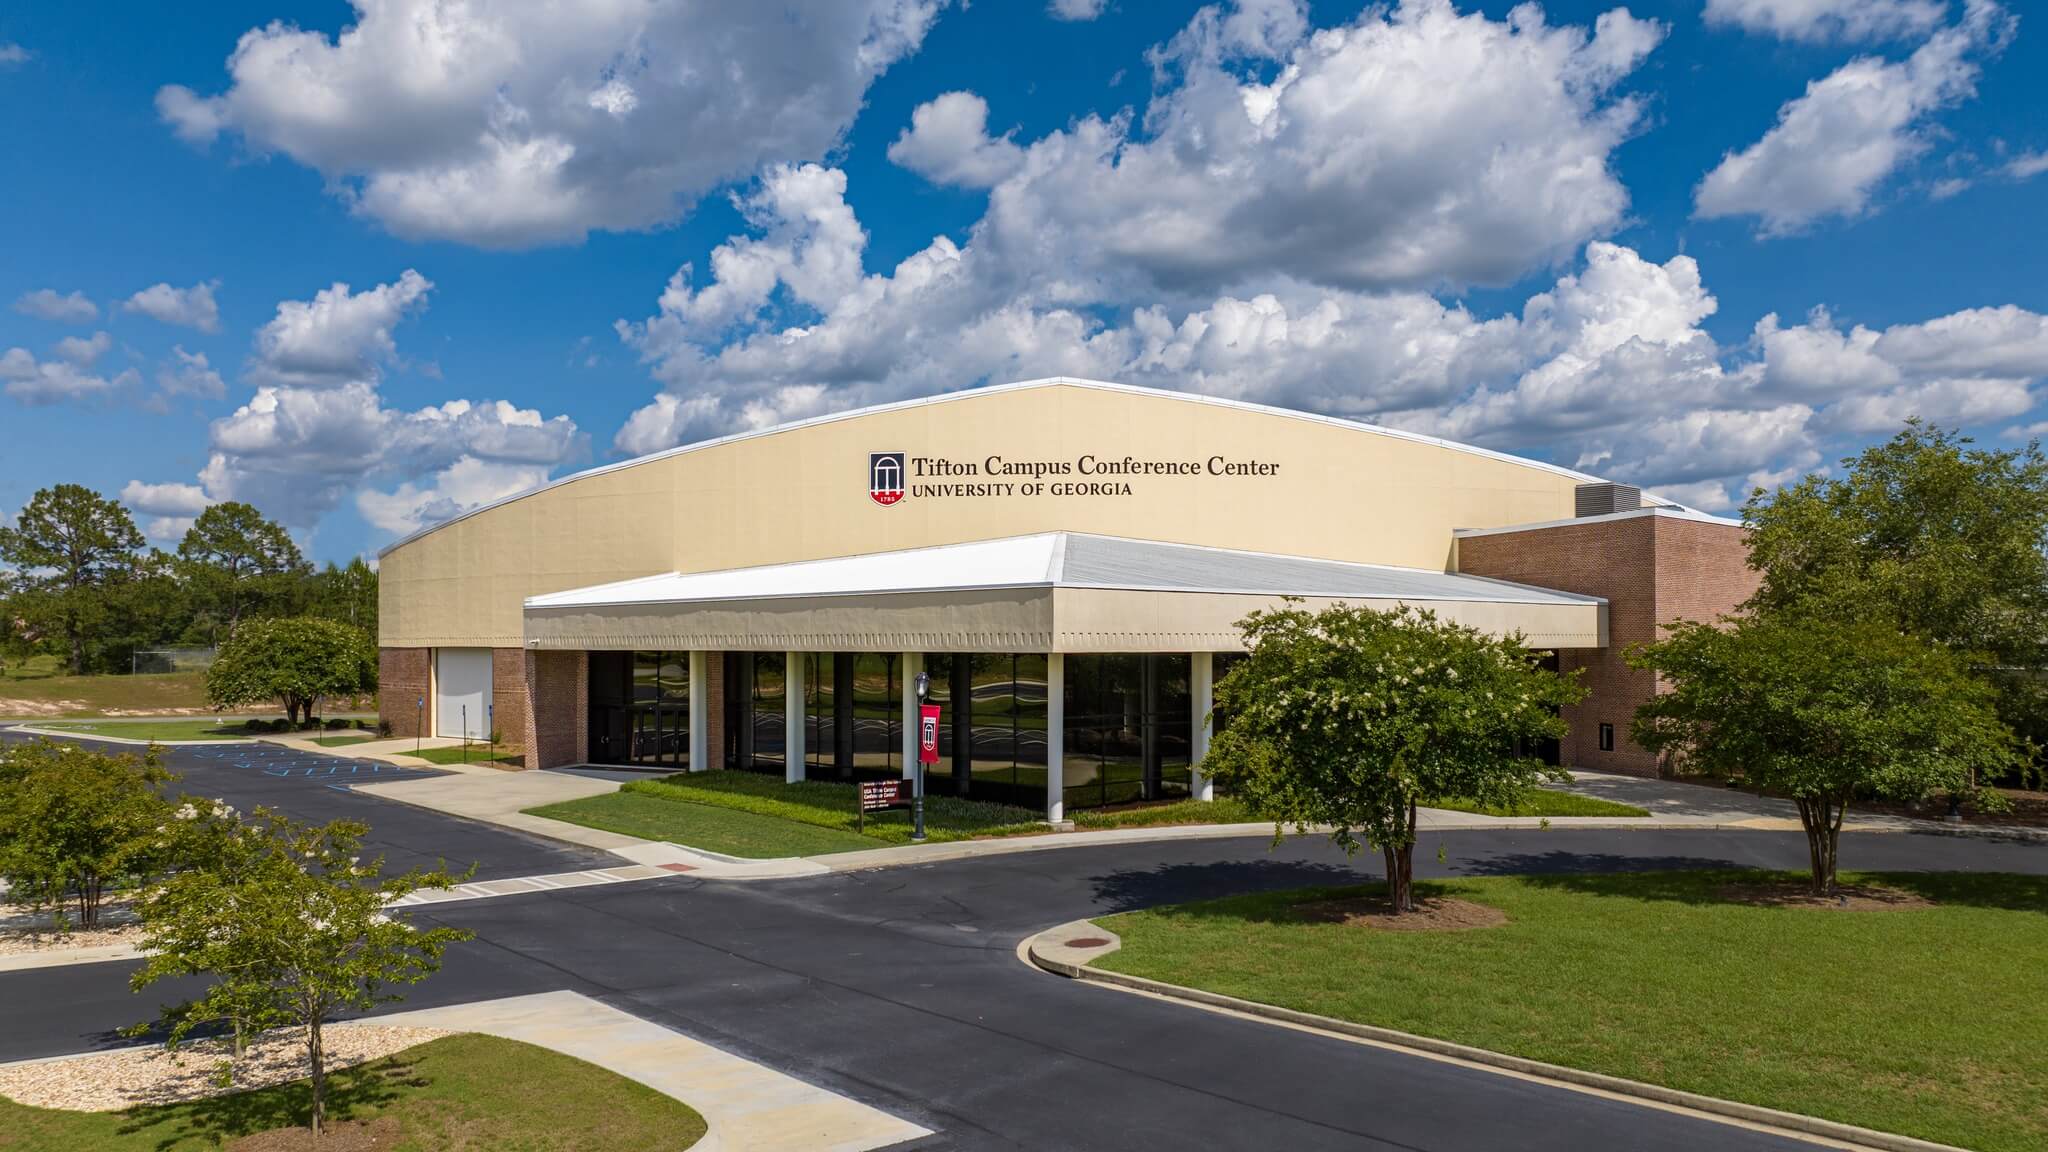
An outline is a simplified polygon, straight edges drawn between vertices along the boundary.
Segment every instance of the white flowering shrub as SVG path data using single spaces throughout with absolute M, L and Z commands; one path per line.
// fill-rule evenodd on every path
M 1341 604 L 1313 613 L 1290 603 L 1281 609 L 1256 611 L 1240 623 L 1249 652 L 1216 685 L 1216 711 L 1223 721 L 1203 768 L 1279 831 L 1324 826 L 1348 854 L 1366 843 L 1383 851 L 1392 902 L 1399 911 L 1412 908 L 1412 858 L 1418 806 L 1427 798 L 1468 797 L 1486 805 L 1509 805 L 1528 787 L 1566 774 L 1522 752 L 1528 745 L 1565 734 L 1558 710 L 1585 695 L 1576 681 L 1543 669 L 1518 636 L 1494 637 L 1407 605 L 1385 612 Z

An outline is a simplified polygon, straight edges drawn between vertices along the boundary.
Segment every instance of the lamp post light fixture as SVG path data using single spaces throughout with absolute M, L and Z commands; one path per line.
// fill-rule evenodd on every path
M 924 806 L 925 786 L 925 765 L 921 752 L 915 768 L 913 802 L 913 842 L 921 843 L 926 839 Z M 919 706 L 920 725 L 922 721 L 923 705 L 929 692 L 929 675 L 921 668 L 916 674 L 914 684 L 915 697 Z

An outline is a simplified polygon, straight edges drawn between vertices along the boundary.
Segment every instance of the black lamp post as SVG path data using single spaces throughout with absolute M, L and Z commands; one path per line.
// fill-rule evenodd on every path
M 916 675 L 914 683 L 915 698 L 918 704 L 919 746 L 914 779 L 913 812 L 913 842 L 922 842 L 926 839 L 924 811 L 925 779 L 925 766 L 922 751 L 922 707 L 927 697 L 929 688 L 929 676 L 922 668 Z

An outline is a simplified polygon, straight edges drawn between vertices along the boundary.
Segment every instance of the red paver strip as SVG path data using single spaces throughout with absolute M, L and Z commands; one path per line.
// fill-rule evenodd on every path
M 697 870 L 695 866 L 678 863 L 669 863 L 656 866 L 662 869 L 671 872 L 687 872 Z

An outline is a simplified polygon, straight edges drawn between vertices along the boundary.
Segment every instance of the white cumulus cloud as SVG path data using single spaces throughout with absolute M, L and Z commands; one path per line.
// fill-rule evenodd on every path
M 25 293 L 15 301 L 13 307 L 17 312 L 41 319 L 59 322 L 84 324 L 97 319 L 99 312 L 97 305 L 80 291 L 61 294 L 51 289 L 46 288 Z
M 423 308 L 433 283 L 409 268 L 395 281 L 357 292 L 341 281 L 317 293 L 311 301 L 285 300 L 278 305 L 276 316 L 255 335 L 252 372 L 265 381 L 302 387 L 323 387 L 377 378 L 383 365 L 397 358 L 393 329 L 408 315 Z
M 1864 42 L 1920 37 L 1942 23 L 1948 5 L 1942 0 L 1708 0 L 1702 17 L 1709 25 L 1732 26 L 1753 33 L 1804 42 Z
M 1695 191 L 1695 212 L 1701 218 L 1755 216 L 1764 235 L 1792 234 L 1825 217 L 1857 217 L 1870 210 L 1872 199 L 1894 175 L 1933 146 L 1930 117 L 1973 96 L 1983 57 L 2001 49 L 2012 33 L 2014 19 L 1991 0 L 1969 0 L 1963 22 L 1941 30 L 1902 61 L 1860 56 L 1808 85 L 1804 94 L 1781 107 L 1776 124 L 1753 145 L 1727 154 L 1702 180 Z
M 214 293 L 219 281 L 207 281 L 181 289 L 162 282 L 133 294 L 123 304 L 124 310 L 149 316 L 163 323 L 190 327 L 209 333 L 219 330 L 219 313 Z
M 355 0 L 355 18 L 335 37 L 279 21 L 244 32 L 228 60 L 229 86 L 214 96 L 171 84 L 157 93 L 158 112 L 181 138 L 202 145 L 230 132 L 256 153 L 281 153 L 322 173 L 352 209 L 402 236 L 506 248 L 575 241 L 593 230 L 639 230 L 674 220 L 705 192 L 768 163 L 820 157 L 840 142 L 876 76 L 918 48 L 943 0 L 798 0 L 769 4 L 689 0 L 608 0 L 580 5 L 445 3 L 438 0 Z
M 1091 21 L 1099 17 L 1107 6 L 1107 0 L 1050 0 L 1048 11 L 1057 20 L 1073 22 Z

